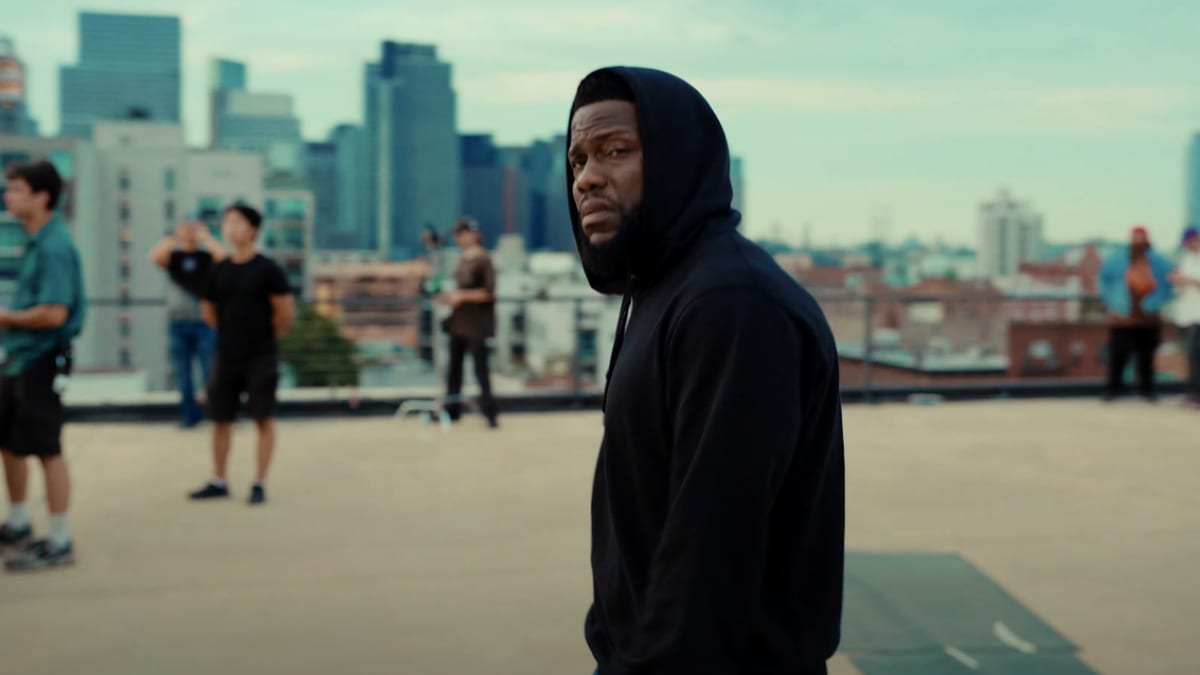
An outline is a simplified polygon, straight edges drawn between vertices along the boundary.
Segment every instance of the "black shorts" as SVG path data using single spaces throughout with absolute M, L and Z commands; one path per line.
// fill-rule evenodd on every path
M 0 377 L 0 448 L 18 456 L 55 457 L 61 455 L 61 433 L 65 419 L 65 411 L 60 395 L 55 389 L 55 378 L 61 373 L 57 352 L 41 358 L 31 364 L 19 375 Z M 62 374 L 70 374 L 68 364 Z
M 257 357 L 248 361 L 224 361 L 219 355 L 214 361 L 207 391 L 207 401 L 209 417 L 214 422 L 222 423 L 235 421 L 241 408 L 243 394 L 246 398 L 246 408 L 252 420 L 268 419 L 274 416 L 277 405 L 276 393 L 279 376 L 277 356 L 273 354 Z

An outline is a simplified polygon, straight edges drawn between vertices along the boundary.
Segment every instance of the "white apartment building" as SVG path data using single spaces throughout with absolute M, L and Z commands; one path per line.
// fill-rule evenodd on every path
M 979 271 L 984 278 L 1012 277 L 1017 274 L 1021 263 L 1039 259 L 1043 246 L 1043 217 L 1028 204 L 1016 200 L 1005 190 L 1001 190 L 994 200 L 985 202 L 980 206 L 979 219 Z

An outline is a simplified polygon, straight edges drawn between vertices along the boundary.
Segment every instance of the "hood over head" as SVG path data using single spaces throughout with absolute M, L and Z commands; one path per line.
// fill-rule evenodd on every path
M 636 222 L 628 223 L 629 274 L 585 268 L 590 285 L 599 292 L 616 294 L 628 292 L 631 285 L 644 286 L 669 269 L 698 237 L 710 230 L 736 228 L 741 216 L 733 209 L 729 151 L 723 128 L 709 104 L 694 87 L 672 74 L 652 69 L 614 66 L 596 71 L 611 73 L 626 83 L 635 100 L 643 158 L 643 198 Z M 576 244 L 582 255 L 584 247 L 591 246 L 583 232 L 573 193 L 574 177 L 569 159 L 566 163 L 568 202 Z M 579 106 L 578 94 L 568 122 L 568 138 L 575 111 Z

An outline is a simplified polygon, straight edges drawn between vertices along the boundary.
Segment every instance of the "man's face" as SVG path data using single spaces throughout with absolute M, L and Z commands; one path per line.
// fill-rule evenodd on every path
M 199 223 L 187 222 L 185 221 L 178 224 L 175 231 L 175 237 L 179 244 L 186 248 L 196 247 L 199 228 L 204 226 Z
M 4 194 L 4 205 L 6 210 L 15 218 L 19 220 L 27 219 L 46 210 L 47 195 L 43 193 L 34 193 L 28 182 L 21 178 L 14 178 L 7 181 Z
M 478 232 L 469 229 L 465 229 L 455 232 L 454 238 L 456 243 L 459 248 L 464 250 L 472 247 L 476 245 L 480 242 L 480 237 Z
M 256 230 L 246 218 L 239 212 L 231 209 L 224 214 L 222 222 L 222 231 L 224 240 L 232 246 L 245 246 L 253 243 L 256 235 Z
M 1144 249 L 1148 247 L 1149 241 L 1147 234 L 1139 230 L 1133 233 L 1131 237 L 1131 246 L 1137 249 Z
M 1200 236 L 1190 237 L 1190 238 L 1186 240 L 1184 245 L 1187 250 L 1194 252 L 1200 252 Z
M 635 105 L 631 102 L 611 100 L 589 104 L 578 109 L 572 119 L 568 155 L 573 177 L 572 197 L 579 213 L 583 232 L 592 247 L 599 247 L 613 240 L 624 226 L 636 219 L 642 201 L 643 185 L 643 169 L 642 148 Z

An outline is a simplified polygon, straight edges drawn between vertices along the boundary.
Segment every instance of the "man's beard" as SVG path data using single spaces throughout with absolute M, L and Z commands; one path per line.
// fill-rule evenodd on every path
M 623 291 L 630 275 L 631 232 L 636 223 L 636 215 L 622 210 L 620 223 L 617 231 L 611 239 L 598 245 L 593 245 L 585 238 L 580 249 L 581 263 L 590 277 L 601 285 L 611 288 L 619 285 Z M 607 288 L 605 292 L 616 292 Z

